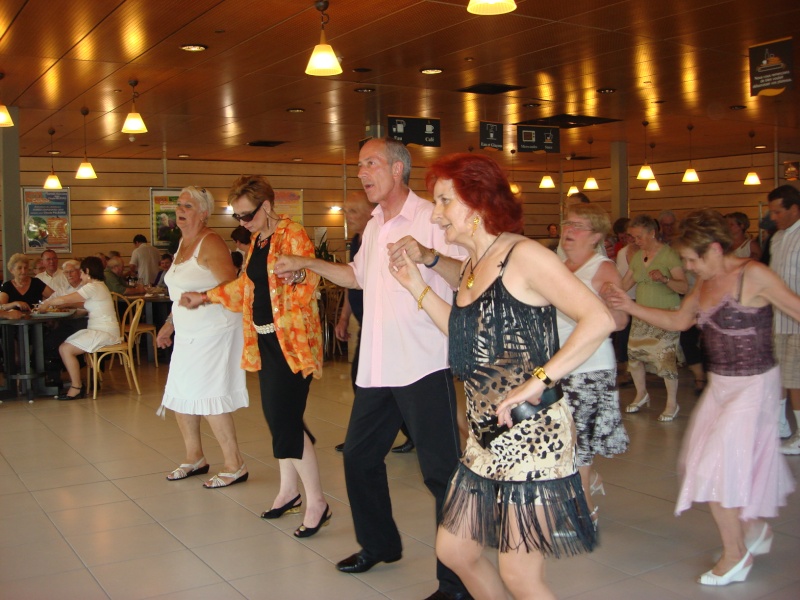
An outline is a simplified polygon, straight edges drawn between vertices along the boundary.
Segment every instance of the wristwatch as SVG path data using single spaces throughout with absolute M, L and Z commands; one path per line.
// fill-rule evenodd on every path
M 533 374 L 544 383 L 546 387 L 550 388 L 554 387 L 555 383 L 546 373 L 542 366 L 538 366 L 533 369 Z

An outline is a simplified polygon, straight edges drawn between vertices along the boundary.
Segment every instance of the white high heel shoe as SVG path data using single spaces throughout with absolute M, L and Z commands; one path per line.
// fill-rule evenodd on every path
M 747 560 L 753 558 L 748 550 L 740 561 L 736 565 L 723 575 L 715 575 L 711 569 L 698 578 L 698 583 L 710 586 L 725 586 L 731 583 L 745 581 L 752 567 L 752 561 L 747 565 Z
M 758 538 L 747 544 L 746 543 L 747 549 L 753 556 L 768 554 L 770 551 L 774 536 L 772 531 L 768 524 L 765 523 Z
M 633 402 L 628 405 L 625 409 L 625 413 L 634 413 L 638 412 L 643 405 L 647 405 L 649 409 L 650 401 L 649 393 L 647 393 L 637 402 Z
M 593 471 L 593 476 L 590 483 L 590 495 L 595 495 L 599 493 L 605 497 L 604 482 L 600 477 L 598 471 Z

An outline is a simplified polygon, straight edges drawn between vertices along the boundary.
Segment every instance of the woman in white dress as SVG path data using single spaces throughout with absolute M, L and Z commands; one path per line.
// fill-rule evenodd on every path
M 223 451 L 224 469 L 203 484 L 207 488 L 223 487 L 248 480 L 248 473 L 238 446 L 232 412 L 249 404 L 244 372 L 239 363 L 243 345 L 242 316 L 219 305 L 206 305 L 194 311 L 178 305 L 181 295 L 186 290 L 207 290 L 235 278 L 236 274 L 227 246 L 222 238 L 206 226 L 213 207 L 213 197 L 203 189 L 188 187 L 182 190 L 176 206 L 177 224 L 183 235 L 173 263 L 164 279 L 173 301 L 172 311 L 157 337 L 157 345 L 162 348 L 172 345 L 172 334 L 176 333 L 167 382 L 159 413 L 163 415 L 167 408 L 174 411 L 186 447 L 186 461 L 168 475 L 167 480 L 174 481 L 209 472 L 209 466 L 203 454 L 200 429 L 201 417 L 206 418 Z
M 59 353 L 70 378 L 70 386 L 66 391 L 55 397 L 60 400 L 71 400 L 85 397 L 86 391 L 81 382 L 78 356 L 87 352 L 91 353 L 104 346 L 117 343 L 120 339 L 120 329 L 112 297 L 104 282 L 103 263 L 99 258 L 92 256 L 82 260 L 80 264 L 82 286 L 75 292 L 59 297 L 51 297 L 40 303 L 40 310 L 55 306 L 83 303 L 84 308 L 88 311 L 88 328 L 76 332 L 66 339 L 59 347 Z

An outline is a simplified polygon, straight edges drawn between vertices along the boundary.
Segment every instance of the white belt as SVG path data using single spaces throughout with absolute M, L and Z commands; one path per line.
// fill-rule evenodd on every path
M 258 334 L 270 334 L 275 332 L 275 327 L 274 323 L 263 325 L 254 325 L 255 329 Z

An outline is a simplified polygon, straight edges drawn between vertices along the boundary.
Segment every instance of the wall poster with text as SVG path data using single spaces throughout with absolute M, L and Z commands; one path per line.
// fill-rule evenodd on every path
M 68 187 L 60 190 L 49 190 L 42 188 L 22 187 L 22 193 L 23 211 L 22 209 L 24 249 L 24 253 L 40 253 L 47 249 L 65 253 L 71 253 L 70 191 Z
M 274 211 L 278 214 L 288 215 L 292 220 L 302 225 L 303 223 L 303 189 L 295 190 L 281 190 L 275 189 Z
M 181 230 L 177 227 L 176 206 L 182 188 L 150 188 L 151 214 L 151 242 L 153 246 L 174 254 L 177 250 L 181 235 Z

